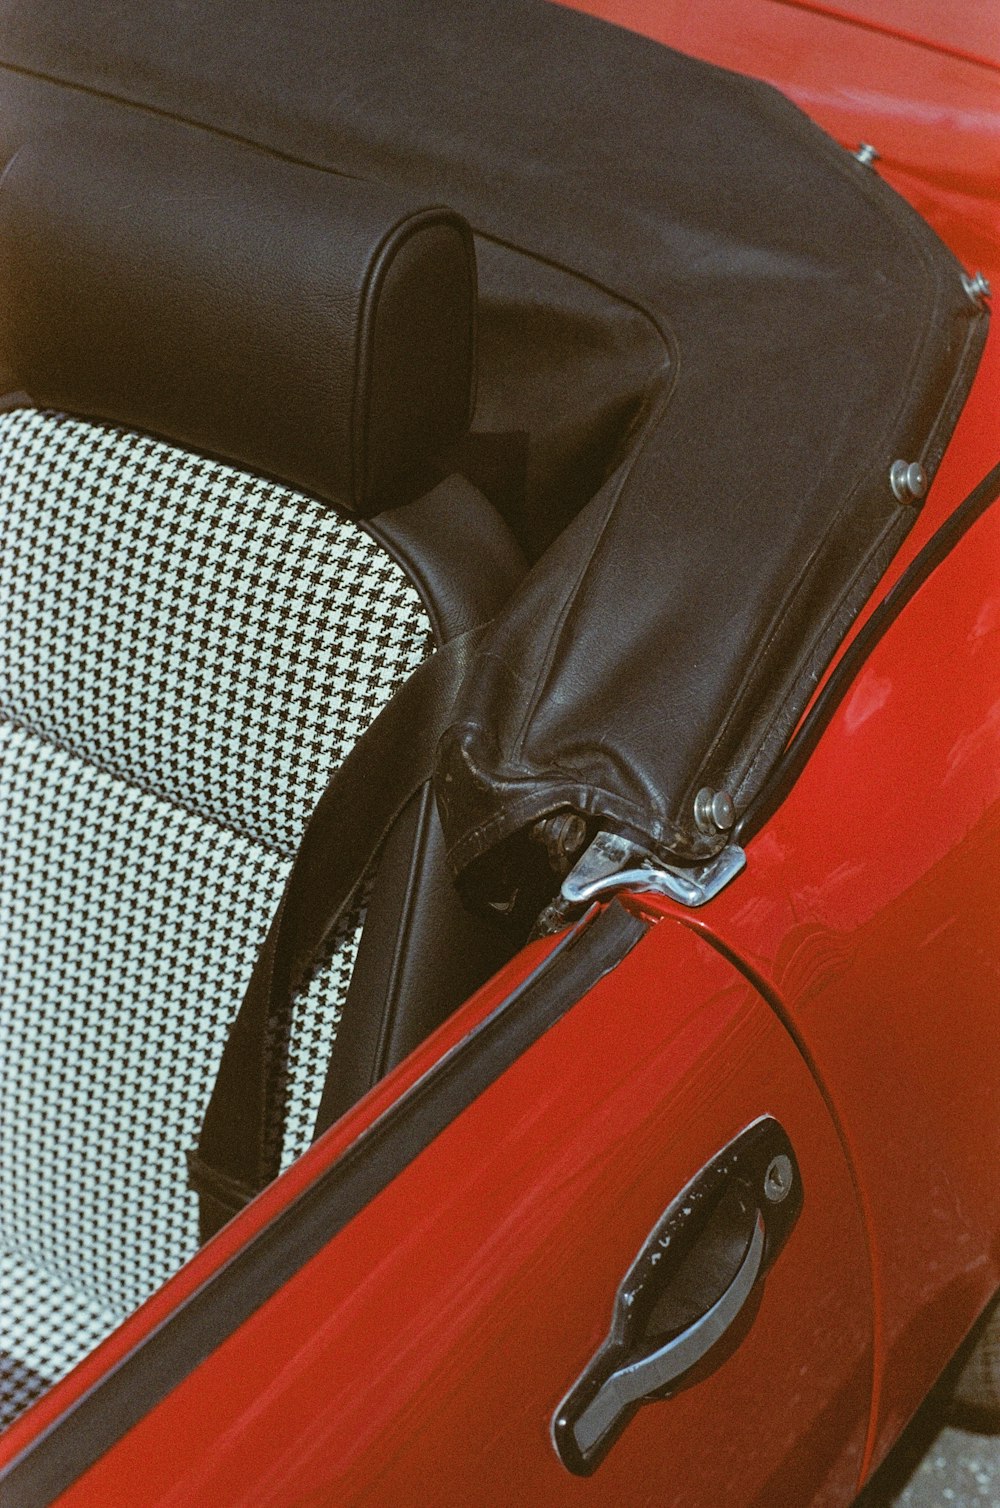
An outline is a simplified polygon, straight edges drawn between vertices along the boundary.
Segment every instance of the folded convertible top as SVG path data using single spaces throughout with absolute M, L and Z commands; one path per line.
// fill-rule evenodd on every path
M 536 565 L 488 636 L 439 753 L 438 794 L 452 861 L 473 891 L 501 900 L 538 846 L 528 839 L 541 818 L 569 809 L 676 862 L 705 859 L 726 843 L 725 824 L 695 813 L 699 791 L 727 792 L 738 814 L 764 782 L 831 655 L 911 524 L 922 488 L 916 470 L 890 473 L 899 460 L 932 477 L 965 396 L 985 334 L 985 310 L 963 285 L 961 269 L 924 222 L 869 168 L 836 145 L 775 90 L 547 3 L 389 0 L 248 0 L 192 6 L 179 33 L 173 9 L 108 0 L 0 0 L 0 148 L 4 157 L 52 119 L 122 116 L 139 107 L 230 134 L 286 157 L 407 187 L 466 216 L 476 232 L 481 291 L 478 430 L 529 435 L 527 484 L 516 526 Z

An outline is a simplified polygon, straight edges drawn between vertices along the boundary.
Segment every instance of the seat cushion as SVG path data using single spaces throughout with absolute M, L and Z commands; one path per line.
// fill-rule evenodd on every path
M 10 1413 L 58 1376 L 184 1261 L 197 1245 L 197 1201 L 186 1185 L 184 1154 L 194 1141 L 225 1039 L 309 813 L 339 761 L 399 684 L 433 648 L 427 611 L 405 572 L 366 529 L 303 494 L 138 434 L 49 412 L 19 409 L 0 415 L 0 1078 L 0 1344 Z M 292 1032 L 285 1163 L 308 1144 L 364 914 L 360 902 L 331 941 L 330 955 L 299 1000 Z

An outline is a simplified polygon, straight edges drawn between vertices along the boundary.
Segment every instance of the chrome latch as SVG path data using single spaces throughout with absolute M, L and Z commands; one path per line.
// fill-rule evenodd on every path
M 622 890 L 661 894 L 691 908 L 700 907 L 712 899 L 742 871 L 746 864 L 746 854 L 738 844 L 730 844 L 708 862 L 687 866 L 667 864 L 639 845 L 610 832 L 602 831 L 594 839 L 563 882 L 559 895 L 542 914 L 536 928 L 536 935 L 544 935 L 563 927 L 573 913 L 593 902 Z

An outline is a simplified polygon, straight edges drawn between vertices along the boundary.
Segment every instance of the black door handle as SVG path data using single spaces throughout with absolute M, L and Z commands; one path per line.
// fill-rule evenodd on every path
M 702 1373 L 693 1372 L 734 1324 L 788 1236 L 802 1205 L 801 1179 L 789 1139 L 778 1122 L 766 1116 L 751 1125 L 717 1154 L 671 1203 L 643 1245 L 617 1292 L 609 1335 L 557 1410 L 552 1425 L 553 1442 L 563 1465 L 578 1475 L 593 1472 L 639 1407 L 650 1399 L 668 1397 Z

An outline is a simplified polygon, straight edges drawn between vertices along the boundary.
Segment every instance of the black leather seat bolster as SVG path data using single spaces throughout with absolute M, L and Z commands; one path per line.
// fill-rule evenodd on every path
M 509 527 L 480 491 L 463 477 L 455 474 L 414 502 L 381 514 L 366 525 L 370 531 L 407 572 L 421 594 L 436 640 L 441 644 L 491 618 L 510 597 L 527 570 L 526 561 Z
M 466 433 L 474 400 L 476 275 L 471 233 L 460 216 L 396 189 L 300 165 L 175 122 L 133 119 L 129 129 L 56 129 L 21 146 L 0 187 L 0 347 L 14 382 L 38 404 L 121 423 L 266 473 L 364 514 L 414 498 L 435 478 L 434 458 Z
M 522 938 L 493 918 L 468 911 L 455 890 L 432 789 L 428 784 L 412 799 L 399 818 L 383 850 L 331 1063 L 317 1127 L 324 1129 L 402 1059 L 517 950 Z M 403 565 L 420 592 L 439 644 L 494 616 L 517 587 L 528 568 L 512 534 L 494 507 L 464 477 L 451 476 L 423 498 L 371 520 L 367 527 Z
M 174 123 L 136 122 L 129 133 L 55 130 L 21 148 L 0 187 L 0 274 L 12 296 L 0 315 L 0 346 L 32 402 L 135 427 L 256 469 L 370 515 L 367 527 L 404 568 L 421 595 L 438 645 L 493 616 L 518 585 L 527 567 L 498 511 L 469 482 L 454 474 L 429 489 L 469 426 L 474 399 L 475 269 L 470 232 L 461 218 L 373 184 L 299 166 Z M 334 1056 L 323 1115 L 349 1105 L 432 1029 L 512 952 L 517 941 L 465 911 L 454 890 L 432 793 L 428 785 L 407 806 L 384 847 Z

